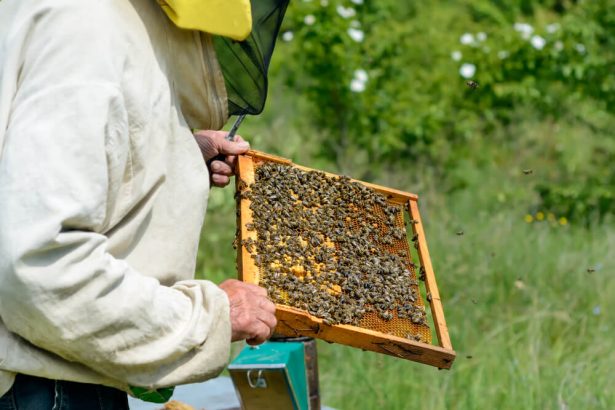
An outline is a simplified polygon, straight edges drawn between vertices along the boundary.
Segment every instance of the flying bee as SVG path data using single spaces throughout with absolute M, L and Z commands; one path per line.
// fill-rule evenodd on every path
M 458 236 L 462 236 L 464 235 L 464 231 L 462 230 L 460 230 L 456 232 L 457 237 Z
M 593 273 L 595 272 L 595 268 L 591 267 L 590 267 L 588 268 L 587 269 L 587 273 Z
M 475 82 L 477 81 L 470 80 L 466 82 L 466 84 L 469 88 L 474 90 L 480 87 L 479 83 Z
M 524 169 L 523 172 L 524 175 L 531 175 L 533 172 L 533 170 L 531 169 Z

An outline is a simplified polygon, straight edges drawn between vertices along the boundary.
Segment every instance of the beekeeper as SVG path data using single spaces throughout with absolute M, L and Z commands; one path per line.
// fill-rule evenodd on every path
M 250 0 L 155 1 L 151 0 L 1 0 L 0 5 L 0 398 L 1 409 L 128 409 L 126 394 L 156 394 L 167 387 L 215 377 L 228 362 L 230 342 L 245 339 L 255 345 L 267 339 L 275 325 L 275 308 L 262 288 L 232 280 L 216 285 L 208 281 L 194 279 L 195 261 L 210 185 L 228 185 L 235 156 L 250 148 L 244 141 L 226 142 L 221 131 L 190 131 L 220 129 L 227 120 L 226 90 L 208 31 L 240 38 L 250 32 Z M 220 154 L 226 155 L 226 161 L 213 161 L 207 170 L 206 161 Z

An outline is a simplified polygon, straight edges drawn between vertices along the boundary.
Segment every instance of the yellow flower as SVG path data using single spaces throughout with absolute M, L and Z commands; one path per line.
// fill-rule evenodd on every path
M 536 220 L 539 221 L 545 220 L 544 219 L 545 216 L 543 212 L 539 211 L 540 212 L 537 212 L 536 216 Z
M 556 218 L 554 214 L 550 212 L 547 215 L 547 220 L 551 222 L 555 222 L 556 220 Z
M 558 221 L 560 225 L 564 226 L 568 224 L 568 221 L 566 217 L 560 217 Z
M 524 217 L 525 222 L 528 223 L 532 223 L 534 219 L 532 215 L 528 214 L 527 213 Z

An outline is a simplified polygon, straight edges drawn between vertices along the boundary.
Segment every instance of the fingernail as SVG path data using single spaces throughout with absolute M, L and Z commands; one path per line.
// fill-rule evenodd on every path
M 248 149 L 250 148 L 250 144 L 248 142 L 242 141 L 237 143 L 237 147 L 241 149 Z

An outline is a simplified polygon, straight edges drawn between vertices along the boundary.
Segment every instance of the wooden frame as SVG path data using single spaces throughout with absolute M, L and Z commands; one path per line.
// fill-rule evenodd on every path
M 426 293 L 431 296 L 428 299 L 438 341 L 438 345 L 419 342 L 351 325 L 327 325 L 322 320 L 302 310 L 278 304 L 276 315 L 278 322 L 276 333 L 293 337 L 304 336 L 318 338 L 330 342 L 338 343 L 414 361 L 444 369 L 450 369 L 456 356 L 451 344 L 440 297 L 426 241 L 418 206 L 418 195 L 404 192 L 360 181 L 356 181 L 372 188 L 386 195 L 390 201 L 407 207 L 410 217 L 413 221 L 412 226 L 413 234 L 418 235 L 417 244 L 417 251 L 420 263 L 424 271 Z M 246 282 L 259 284 L 259 270 L 247 249 L 241 245 L 243 240 L 251 238 L 256 241 L 256 232 L 247 230 L 246 225 L 252 222 L 252 213 L 249 200 L 240 199 L 238 207 L 238 249 L 237 262 L 240 279 Z M 251 151 L 238 157 L 237 174 L 237 190 L 241 189 L 240 184 L 244 183 L 249 186 L 254 182 L 254 160 L 268 161 L 287 164 L 306 171 L 315 170 L 294 164 L 290 160 L 256 151 Z

